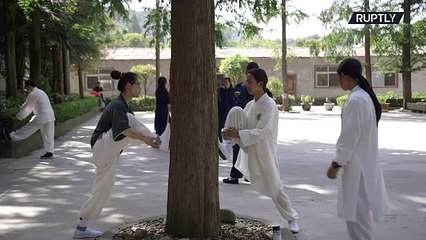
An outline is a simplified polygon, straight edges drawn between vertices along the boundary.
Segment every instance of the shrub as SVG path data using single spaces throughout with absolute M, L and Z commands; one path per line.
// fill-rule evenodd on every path
M 283 89 L 283 85 L 280 79 L 276 77 L 271 77 L 269 81 L 268 82 L 267 87 L 271 92 L 273 94 L 273 98 L 277 104 L 282 104 L 282 97 Z
M 97 97 L 87 97 L 83 99 L 76 98 L 75 100 L 60 104 L 56 104 L 52 106 L 54 111 L 56 120 L 55 123 L 57 124 L 61 123 L 65 121 L 84 114 L 98 108 L 98 101 Z M 20 109 L 20 104 L 19 106 L 11 107 L 2 110 L 2 114 L 0 116 L 0 120 L 4 125 L 6 127 L 14 130 L 18 129 L 24 125 L 29 121 L 32 116 L 32 114 L 25 119 L 21 121 L 17 121 L 16 116 Z
M 336 100 L 337 104 L 341 107 L 343 107 L 343 106 L 347 100 L 348 98 L 348 94 L 341 96 L 336 98 Z
M 133 98 L 131 102 L 130 103 L 134 111 L 154 111 L 155 107 L 155 97 L 149 96 L 145 97 L 143 97 Z
M 301 95 L 301 103 L 304 104 L 312 104 L 315 100 L 316 99 L 308 95 Z
M 295 104 L 296 100 L 295 96 L 293 95 L 288 95 L 289 106 L 291 106 Z
M 70 119 L 77 117 L 75 116 L 80 116 L 98 108 L 98 99 L 97 97 L 89 96 L 91 97 L 86 97 L 82 99 L 75 100 L 73 101 L 60 104 L 56 104 L 52 106 L 55 113 L 56 122 L 54 123 L 58 124 Z

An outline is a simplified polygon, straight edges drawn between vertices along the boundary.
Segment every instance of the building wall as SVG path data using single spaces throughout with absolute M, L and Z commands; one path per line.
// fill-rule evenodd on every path
M 296 57 L 288 59 L 288 74 L 290 75 L 295 74 L 297 79 L 296 84 L 296 97 L 300 99 L 300 95 L 309 95 L 319 99 L 328 97 L 333 98 L 346 94 L 339 86 L 323 88 L 315 86 L 315 65 L 338 65 L 337 63 L 320 58 Z M 143 60 L 104 60 L 99 63 L 99 68 L 112 68 L 124 72 L 129 71 L 132 66 L 139 64 L 151 64 L 155 66 L 155 59 L 145 59 Z M 276 62 L 273 58 L 263 57 L 250 57 L 250 60 L 258 63 L 260 67 L 265 70 L 269 77 L 276 77 L 281 79 L 281 69 L 275 70 Z M 412 74 L 412 92 L 426 92 L 426 69 Z M 397 80 L 397 87 L 375 87 L 374 89 L 377 94 L 383 94 L 389 91 L 393 91 L 402 95 L 402 75 L 398 73 Z M 162 59 L 160 63 L 161 71 L 161 75 L 169 79 L 170 65 L 170 59 Z M 75 74 L 71 78 L 71 92 L 78 92 L 78 80 Z M 116 95 L 119 93 L 116 89 L 116 82 L 113 91 L 104 91 L 104 96 Z M 148 90 L 147 95 L 154 96 L 155 90 L 155 81 Z M 217 58 L 216 63 L 217 67 L 219 67 L 221 59 Z M 86 94 L 89 94 L 90 89 L 85 88 Z M 373 56 L 372 62 L 376 61 Z M 358 59 L 363 61 L 362 57 Z

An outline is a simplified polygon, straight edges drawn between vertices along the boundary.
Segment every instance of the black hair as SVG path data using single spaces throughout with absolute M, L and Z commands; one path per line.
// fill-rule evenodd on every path
M 246 71 L 248 71 L 252 69 L 259 68 L 259 65 L 255 62 L 249 62 L 246 67 Z
M 37 87 L 37 85 L 35 81 L 31 79 L 29 80 L 24 81 L 24 85 L 26 86 Z
M 113 70 L 110 75 L 112 79 L 119 79 L 118 86 L 117 84 L 117 88 L 120 92 L 124 92 L 126 83 L 130 83 L 133 84 L 138 81 L 138 75 L 132 72 L 121 73 L 120 71 L 114 70 Z
M 377 125 L 381 117 L 382 109 L 381 111 L 381 106 L 378 100 L 376 95 L 373 90 L 370 84 L 367 80 L 362 74 L 362 67 L 361 63 L 357 59 L 349 58 L 344 60 L 338 65 L 337 72 L 340 76 L 342 73 L 349 76 L 354 79 L 358 80 L 358 83 L 359 87 L 366 91 L 368 93 L 372 100 L 375 108 Z
M 167 79 L 165 77 L 161 76 L 160 78 L 159 76 L 157 83 L 158 83 L 157 87 L 160 88 L 166 88 Z
M 263 89 L 266 93 L 267 92 L 267 88 L 266 88 L 268 81 L 268 77 L 266 73 L 263 69 L 259 68 L 254 68 L 247 71 L 249 72 L 247 73 L 251 74 L 256 81 L 257 82 L 263 82 Z

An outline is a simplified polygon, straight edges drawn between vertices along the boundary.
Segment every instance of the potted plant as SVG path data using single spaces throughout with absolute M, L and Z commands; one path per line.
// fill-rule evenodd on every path
M 387 103 L 387 101 L 388 97 L 385 95 L 377 95 L 377 98 L 380 104 L 381 104 L 382 112 L 388 112 L 389 110 L 389 105 L 391 104 Z
M 301 95 L 301 101 L 302 109 L 305 111 L 310 111 L 312 105 L 315 100 L 314 98 L 308 95 Z
M 334 106 L 334 102 L 333 104 L 327 96 L 325 100 L 324 106 L 327 111 L 332 111 L 332 110 Z

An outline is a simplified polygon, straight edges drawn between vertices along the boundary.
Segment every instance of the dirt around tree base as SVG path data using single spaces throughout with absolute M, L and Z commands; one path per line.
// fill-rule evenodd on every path
M 272 235 L 271 226 L 268 225 L 259 221 L 238 217 L 236 219 L 236 224 L 228 224 L 222 223 L 219 237 L 209 238 L 204 238 L 202 239 L 217 240 L 268 240 L 272 239 Z M 133 240 L 137 239 L 152 240 L 168 240 L 183 239 L 181 238 L 176 238 L 165 233 L 165 218 L 158 218 L 151 220 L 141 221 L 125 228 L 121 229 L 113 236 L 113 240 Z M 183 238 L 186 240 L 190 240 L 190 238 Z

